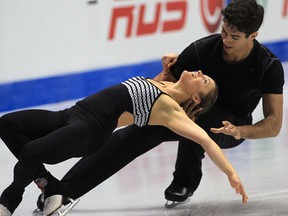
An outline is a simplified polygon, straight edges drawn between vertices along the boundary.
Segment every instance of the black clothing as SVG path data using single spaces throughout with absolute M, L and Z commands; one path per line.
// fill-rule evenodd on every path
M 165 127 L 159 126 L 149 126 L 139 127 L 135 125 L 132 125 L 115 131 L 106 142 L 101 149 L 91 155 L 84 157 L 71 168 L 61 181 L 69 188 L 71 192 L 70 196 L 73 198 L 78 198 L 85 194 L 124 167 L 136 158 L 155 147 L 164 141 L 173 141 L 179 140 L 179 136 Z
M 1 195 L 0 199 L 0 203 L 4 206 L 9 210 L 12 215 L 19 204 L 22 200 L 22 194 L 24 193 L 24 189 L 23 188 L 19 188 L 16 186 L 12 184 L 5 189 Z
M 241 143 L 243 139 L 237 141 L 233 137 L 224 135 L 217 135 L 210 132 L 210 127 L 222 127 L 222 120 L 227 120 L 238 126 L 252 124 L 252 113 L 258 104 L 263 94 L 283 94 L 284 74 L 282 65 L 279 59 L 268 49 L 254 40 L 254 46 L 248 57 L 240 62 L 236 63 L 229 63 L 225 61 L 222 54 L 223 44 L 220 34 L 216 34 L 199 40 L 189 45 L 180 55 L 171 71 L 174 76 L 178 78 L 183 70 L 201 70 L 206 74 L 215 80 L 219 88 L 219 97 L 211 112 L 200 116 L 196 121 L 212 138 L 221 148 L 231 148 Z M 182 139 L 179 143 L 178 154 L 175 169 L 173 183 L 187 187 L 192 193 L 196 190 L 200 182 L 202 176 L 201 165 L 201 159 L 204 158 L 204 150 L 196 144 L 186 139 Z
M 136 117 L 134 120 L 136 124 L 138 121 L 140 126 L 145 126 L 148 122 L 151 110 L 155 102 L 163 92 L 153 84 L 143 77 L 134 77 L 122 83 L 108 88 L 87 97 L 79 101 L 73 107 L 61 111 L 33 110 L 27 110 L 6 114 L 0 118 L 0 137 L 18 160 L 14 168 L 13 188 L 18 188 L 23 189 L 17 196 L 22 198 L 24 188 L 34 180 L 47 174 L 43 163 L 50 164 L 55 164 L 74 157 L 87 157 L 98 150 L 101 154 L 101 149 L 105 149 L 105 142 L 113 132 L 117 125 L 119 117 L 126 111 L 131 113 Z M 64 186 L 61 192 L 61 186 L 56 185 L 57 181 L 53 176 L 49 174 L 45 196 L 50 193 L 58 192 L 70 196 L 69 187 Z M 10 195 L 5 192 L 0 196 L 0 204 L 9 205 Z M 143 148 L 135 145 L 138 156 L 147 150 L 151 146 L 143 145 Z M 21 200 L 19 201 L 9 209 L 15 211 Z M 169 135 L 175 136 L 176 135 L 163 127 L 159 130 L 165 131 L 169 131 Z M 152 148 L 156 142 L 150 142 Z M 116 147 L 125 149 L 125 145 Z M 109 172 L 109 170 L 105 170 L 103 174 Z M 141 127 L 135 126 L 136 130 Z M 128 158 L 123 160 L 129 160 L 129 156 Z M 82 177 L 81 178 L 85 177 L 85 173 Z
M 249 56 L 239 63 L 229 63 L 224 60 L 222 54 L 223 43 L 219 34 L 203 38 L 189 45 L 179 56 L 176 63 L 171 69 L 172 74 L 178 79 L 183 70 L 201 70 L 206 74 L 216 80 L 219 88 L 219 99 L 209 112 L 202 115 L 196 121 L 221 148 L 231 148 L 236 146 L 243 142 L 243 139 L 237 140 L 232 137 L 221 134 L 214 134 L 210 132 L 210 127 L 222 127 L 222 121 L 227 120 L 238 126 L 252 124 L 252 113 L 263 94 L 269 93 L 278 94 L 282 94 L 284 81 L 284 73 L 281 63 L 277 57 L 261 44 L 254 40 L 254 47 Z M 101 150 L 88 157 L 82 158 L 62 179 L 73 191 L 72 197 L 76 198 L 81 196 L 111 176 L 134 159 L 164 141 L 180 140 L 173 182 L 176 184 L 186 186 L 192 193 L 196 190 L 200 182 L 202 175 L 201 167 L 204 156 L 204 151 L 201 146 L 189 140 L 179 137 L 164 127 L 156 127 L 146 126 L 141 129 L 132 124 L 131 126 L 121 129 L 113 133 Z
M 27 110 L 6 114 L 0 118 L 0 137 L 18 160 L 14 170 L 14 177 L 13 184 L 20 188 L 24 188 L 43 173 L 44 168 L 42 163 L 51 164 L 55 164 L 74 157 L 82 157 L 90 154 L 101 148 L 102 145 L 111 134 L 117 125 L 118 119 L 124 111 L 132 112 L 132 101 L 127 89 L 122 83 L 105 89 L 78 102 L 71 108 L 56 112 L 43 110 Z
M 139 156 L 150 150 L 165 141 L 175 141 L 180 140 L 179 147 L 184 151 L 188 151 L 189 157 L 185 158 L 181 157 L 183 153 L 180 150 L 178 153 L 178 163 L 187 162 L 189 166 L 194 167 L 185 172 L 186 166 L 182 168 L 179 172 L 183 171 L 184 177 L 179 180 L 185 181 L 185 185 L 191 184 L 196 185 L 199 183 L 202 175 L 201 170 L 201 161 L 204 156 L 204 149 L 198 144 L 194 144 L 187 140 L 181 137 L 164 127 L 160 126 L 145 126 L 140 128 L 134 124 L 129 126 L 115 131 L 106 142 L 101 149 L 93 154 L 83 158 L 73 166 L 63 178 L 62 182 L 68 185 L 71 191 L 70 197 L 77 198 L 85 194 L 124 167 L 129 163 Z M 236 122 L 240 125 L 252 123 L 251 122 L 235 116 L 228 111 L 212 108 L 211 112 L 206 113 L 212 115 L 206 117 L 216 116 L 220 118 L 212 118 L 208 121 L 211 127 L 216 125 L 223 120 L 221 116 L 223 116 L 228 120 L 232 122 Z M 233 147 L 241 143 L 243 140 L 236 140 L 232 137 L 221 134 L 218 136 L 207 131 L 210 136 L 214 139 L 217 137 L 220 142 L 218 144 L 225 144 L 224 148 Z M 192 176 L 198 176 L 196 178 Z M 221 110 L 221 115 L 219 114 Z
M 249 56 L 240 62 L 236 63 L 229 63 L 225 61 L 222 54 L 223 44 L 221 36 L 217 34 L 199 40 L 189 45 L 180 55 L 176 63 L 171 69 L 172 73 L 178 80 L 183 70 L 191 70 L 189 71 L 201 70 L 207 75 L 214 79 L 218 85 L 219 89 L 219 95 L 218 102 L 231 110 L 236 114 L 245 117 L 250 116 L 253 111 L 256 107 L 263 94 L 267 93 L 274 94 L 283 94 L 284 76 L 284 72 L 280 60 L 264 46 L 259 44 L 258 41 L 254 40 L 254 46 Z

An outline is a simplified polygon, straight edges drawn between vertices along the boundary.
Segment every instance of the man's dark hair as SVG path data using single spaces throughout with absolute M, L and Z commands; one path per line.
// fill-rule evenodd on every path
M 223 16 L 223 21 L 228 23 L 228 27 L 235 28 L 239 31 L 245 33 L 247 38 L 252 32 L 257 32 L 262 24 L 264 15 L 264 8 L 259 4 L 258 4 L 256 0 L 234 0 L 224 9 L 221 12 Z

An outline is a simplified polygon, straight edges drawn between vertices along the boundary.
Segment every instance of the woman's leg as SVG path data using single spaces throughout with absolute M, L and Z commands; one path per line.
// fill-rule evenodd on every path
M 56 111 L 56 112 L 44 110 L 25 110 L 11 113 L 4 115 L 0 118 L 0 137 L 14 156 L 18 159 L 21 152 L 24 146 L 28 143 L 40 137 L 44 136 L 61 127 L 66 124 L 64 120 L 65 111 Z M 41 177 L 45 175 L 47 171 L 42 164 L 39 168 L 38 174 L 34 177 L 36 178 Z
M 0 118 L 0 136 L 3 141 L 7 146 L 11 152 L 15 157 L 19 159 L 21 152 L 26 144 L 42 136 L 44 136 L 50 133 L 54 130 L 57 129 L 63 125 L 63 112 L 54 112 L 43 110 L 25 110 L 11 113 L 4 115 Z M 21 186 L 20 187 L 13 183 L 9 187 L 5 189 L 0 198 L 0 204 L 4 207 L 5 205 L 12 214 L 17 206 L 18 206 L 22 199 L 22 195 L 25 189 Z M 40 177 L 46 174 L 46 169 L 41 163 L 37 169 L 37 173 L 33 179 Z
M 18 203 L 12 205 L 9 201 L 9 197 L 5 197 L 8 193 L 3 193 L 0 200 L 5 201 L 4 205 L 10 208 L 12 213 L 15 209 L 8 206 L 18 206 L 22 198 L 22 195 L 26 186 L 34 179 L 38 169 L 43 163 L 52 164 L 58 163 L 70 158 L 84 156 L 89 154 L 97 148 L 97 142 L 101 137 L 96 136 L 97 132 L 88 124 L 80 119 L 75 119 L 74 117 L 71 124 L 66 123 L 61 128 L 56 128 L 49 133 L 25 144 L 22 148 L 18 158 L 19 160 L 14 169 L 14 177 L 12 187 L 10 185 L 9 189 L 12 194 L 14 193 L 14 197 L 18 197 Z M 48 180 L 48 186 L 49 184 L 49 178 Z
M 25 110 L 11 113 L 4 115 L 0 118 L 0 137 L 9 149 L 14 156 L 18 159 L 22 149 L 27 143 L 48 134 L 64 125 L 63 120 L 63 112 L 59 111 L 55 112 L 43 110 Z
M 139 156 L 150 150 L 164 141 L 178 140 L 179 136 L 164 127 L 152 126 L 148 126 L 140 128 L 135 125 L 132 125 L 125 128 L 115 131 L 99 151 L 89 156 L 82 158 L 75 166 L 71 168 L 61 181 L 67 185 L 72 192 L 70 196 L 73 198 L 77 198 L 85 194 L 124 167 Z
M 56 164 L 71 158 L 76 157 L 80 157 L 88 155 L 92 153 L 96 149 L 97 143 L 97 138 L 96 133 L 88 124 L 84 122 L 80 122 L 80 123 L 68 125 L 60 128 L 56 130 L 45 136 L 41 137 L 26 144 L 23 148 L 19 156 L 19 160 L 16 165 L 14 171 L 14 183 L 25 188 L 33 179 L 39 165 L 44 163 L 49 164 Z

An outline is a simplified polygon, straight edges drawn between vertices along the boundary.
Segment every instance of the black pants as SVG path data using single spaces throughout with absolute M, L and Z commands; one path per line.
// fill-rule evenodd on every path
M 71 195 L 72 198 L 77 198 L 83 195 L 111 176 L 139 156 L 165 141 L 173 141 L 180 140 L 179 145 L 178 152 L 173 181 L 178 184 L 185 186 L 192 191 L 196 190 L 200 182 L 202 175 L 201 167 L 204 156 L 204 151 L 202 147 L 196 143 L 180 137 L 164 127 L 152 126 L 147 126 L 142 128 L 132 125 L 125 128 L 115 131 L 112 135 L 106 142 L 103 147 L 93 154 L 83 158 L 63 177 L 62 182 L 66 184 L 73 192 Z M 232 113 L 218 106 L 198 119 L 198 124 L 202 126 L 217 143 L 223 148 L 230 148 L 238 145 L 244 140 L 236 140 L 232 137 L 224 135 L 215 135 L 210 132 L 210 127 L 222 127 L 222 120 L 227 120 L 237 125 L 251 124 L 251 118 L 244 119 L 236 116 Z
M 39 173 L 43 171 L 44 168 L 43 163 L 50 164 L 55 164 L 73 157 L 81 157 L 86 156 L 98 150 L 103 142 L 101 142 L 102 137 L 97 136 L 97 132 L 94 127 L 87 123 L 79 113 L 74 109 L 66 109 L 68 110 L 54 112 L 42 110 L 28 110 L 16 112 L 4 115 L 0 119 L 0 137 L 18 160 L 18 161 L 14 168 L 14 176 L 13 183 L 19 187 L 24 188 L 36 178 Z

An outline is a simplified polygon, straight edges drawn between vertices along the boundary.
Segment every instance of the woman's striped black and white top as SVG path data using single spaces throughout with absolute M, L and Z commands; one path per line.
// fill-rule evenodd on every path
M 131 98 L 133 106 L 133 109 L 134 123 L 140 127 L 141 127 L 147 124 L 149 119 L 151 109 L 152 109 L 154 103 L 161 94 L 162 92 L 154 85 L 148 81 L 145 77 L 139 76 L 137 77 L 133 77 L 129 79 L 124 82 L 122 82 L 127 88 Z

